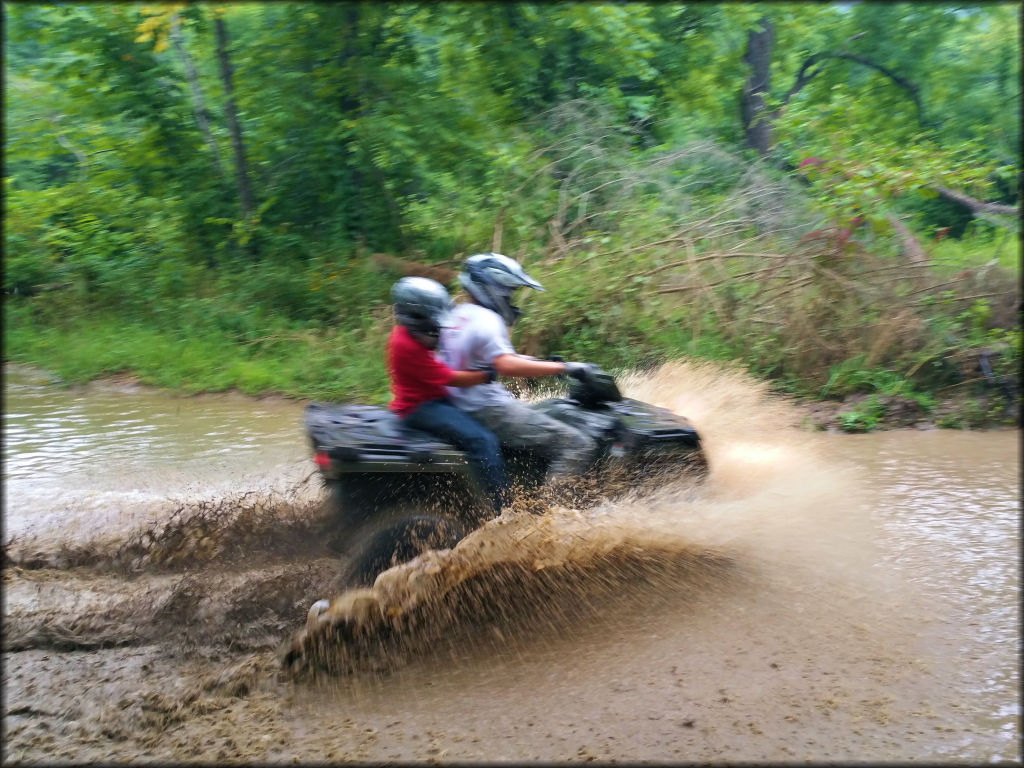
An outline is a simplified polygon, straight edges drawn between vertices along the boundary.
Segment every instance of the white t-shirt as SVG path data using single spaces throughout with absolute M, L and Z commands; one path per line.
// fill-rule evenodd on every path
M 452 370 L 473 370 L 490 366 L 495 358 L 503 354 L 514 354 L 507 326 L 499 314 L 483 306 L 471 303 L 460 303 L 452 310 L 446 327 L 442 329 L 438 347 L 439 356 Z M 504 403 L 515 399 L 504 386 L 496 382 L 466 387 L 448 387 L 448 393 L 453 403 L 462 410 L 473 411 L 485 406 Z

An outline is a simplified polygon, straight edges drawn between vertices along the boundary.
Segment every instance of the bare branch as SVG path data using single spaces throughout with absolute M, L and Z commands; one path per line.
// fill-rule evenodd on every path
M 962 278 L 958 278 L 953 280 L 925 287 L 911 292 L 907 294 L 908 297 L 947 286 L 956 284 L 962 281 Z
M 745 258 L 786 259 L 786 255 L 763 253 L 745 253 L 718 252 L 704 256 L 691 258 L 662 265 L 647 271 L 627 275 L 626 278 L 645 277 L 674 268 L 701 262 L 711 261 L 723 258 Z M 744 275 L 737 275 L 734 277 L 741 277 Z
M 895 216 L 889 215 L 887 219 L 900 239 L 903 251 L 911 264 L 915 265 L 929 262 L 929 257 L 907 226 Z
M 776 270 L 778 265 L 773 265 L 755 270 L 728 276 L 722 279 L 712 283 L 704 283 L 702 287 L 715 287 L 742 278 L 757 276 L 773 272 Z M 702 286 L 673 286 L 670 287 L 658 289 L 654 293 L 663 294 L 681 292 L 694 289 Z
M 976 299 L 1010 295 L 1010 292 L 1004 291 L 994 292 L 955 297 L 950 297 L 943 301 L 958 302 Z M 925 306 L 931 302 L 926 301 L 918 301 L 911 306 Z
M 813 54 L 806 59 L 798 71 L 795 81 L 782 100 L 782 106 L 788 104 L 792 97 L 801 90 L 823 70 L 824 64 L 821 64 L 811 72 L 810 67 L 825 59 L 842 59 L 854 62 L 877 70 L 906 92 L 916 107 L 918 122 L 922 126 L 926 125 L 923 106 L 921 101 L 919 86 L 891 69 L 868 58 L 857 54 L 834 51 L 824 51 Z M 781 108 L 773 113 L 772 118 L 778 117 Z
M 930 187 L 943 197 L 964 206 L 974 215 L 981 213 L 987 213 L 1013 215 L 1019 215 L 1020 211 L 1019 207 L 1000 204 L 983 202 L 963 193 L 941 186 L 937 185 Z

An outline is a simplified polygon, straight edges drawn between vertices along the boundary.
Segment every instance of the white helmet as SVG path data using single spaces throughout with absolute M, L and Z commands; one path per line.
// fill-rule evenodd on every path
M 545 290 L 538 282 L 529 277 L 515 260 L 498 253 L 485 253 L 474 255 L 468 258 L 459 277 L 460 284 L 473 298 L 476 302 L 498 313 L 510 327 L 520 316 L 520 310 L 510 303 L 511 294 L 516 288 L 527 287 L 541 291 Z
M 436 345 L 441 328 L 447 321 L 452 302 L 446 290 L 440 283 L 426 277 L 410 276 L 401 279 L 393 285 L 391 292 L 396 320 L 432 348 Z

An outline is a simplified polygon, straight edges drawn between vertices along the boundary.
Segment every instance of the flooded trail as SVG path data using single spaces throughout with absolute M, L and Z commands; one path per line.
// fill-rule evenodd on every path
M 241 415 L 220 404 L 223 426 L 182 433 L 167 462 L 91 483 L 92 457 L 68 469 L 63 488 L 75 498 L 102 488 L 129 495 L 150 471 L 162 479 L 160 504 L 141 514 L 131 502 L 70 542 L 54 528 L 23 523 L 45 499 L 39 487 L 5 504 L 5 521 L 15 520 L 16 536 L 5 535 L 4 604 L 5 762 L 100 761 L 638 761 L 1019 761 L 1019 433 L 898 432 L 852 437 L 801 432 L 798 412 L 742 373 L 720 366 L 679 363 L 623 381 L 623 392 L 690 417 L 703 436 L 711 471 L 702 486 L 668 477 L 623 499 L 586 509 L 556 506 L 541 516 L 507 512 L 445 552 L 434 552 L 385 573 L 371 590 L 332 596 L 329 586 L 337 566 L 322 546 L 323 511 L 300 436 L 300 406 L 285 403 L 269 430 L 247 421 L 252 449 L 221 453 L 213 485 L 196 483 L 188 451 L 211 450 Z M 302 636 L 310 604 L 321 598 L 334 598 L 304 655 L 317 648 L 317 664 L 282 669 L 280 652 Z M 16 413 L 25 436 L 33 432 L 29 409 L 7 390 L 5 437 Z M 49 502 L 48 521 L 90 516 L 54 497 Z M 134 409 L 143 395 L 118 393 Z M 112 437 L 110 450 L 133 453 Z

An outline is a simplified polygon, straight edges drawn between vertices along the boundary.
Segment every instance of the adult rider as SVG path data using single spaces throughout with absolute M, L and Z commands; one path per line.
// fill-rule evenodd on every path
M 584 380 L 594 367 L 589 363 L 545 361 L 517 354 L 510 341 L 509 329 L 521 315 L 519 309 L 511 304 L 512 292 L 521 287 L 544 291 L 540 283 L 528 276 L 516 261 L 500 253 L 483 253 L 468 257 L 458 278 L 469 299 L 453 307 L 442 330 L 438 349 L 441 359 L 453 370 L 491 369 L 503 376 L 526 378 L 565 375 Z M 557 483 L 585 471 L 597 449 L 597 442 L 584 432 L 533 409 L 515 398 L 500 382 L 491 381 L 448 390 L 450 401 L 493 432 L 501 444 L 509 447 L 538 449 L 550 459 L 547 481 Z

